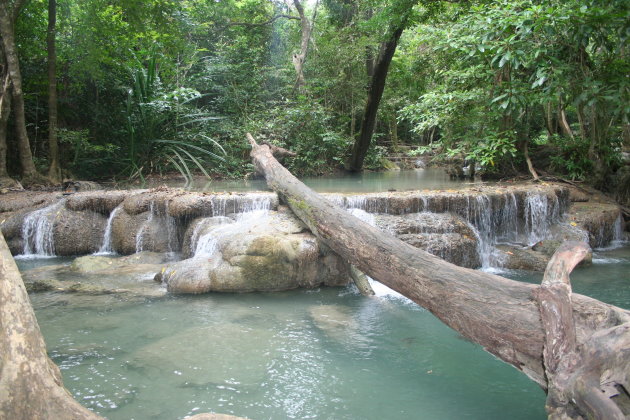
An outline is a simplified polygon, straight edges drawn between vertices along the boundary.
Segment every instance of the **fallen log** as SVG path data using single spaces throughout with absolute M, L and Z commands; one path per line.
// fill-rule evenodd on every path
M 320 240 L 358 269 L 424 307 L 449 326 L 497 357 L 519 369 L 548 392 L 547 407 L 550 418 L 586 418 L 607 419 L 629 414 L 621 401 L 627 398 L 630 384 L 630 312 L 581 295 L 571 293 L 567 275 L 582 257 L 584 245 L 570 244 L 555 256 L 548 268 L 547 282 L 540 287 L 511 280 L 487 273 L 458 267 L 403 242 L 356 218 L 306 187 L 276 160 L 267 146 L 257 144 L 251 135 L 246 135 L 252 147 L 251 156 L 257 171 L 265 176 L 267 183 Z M 564 291 L 552 299 L 557 307 L 548 306 L 547 293 L 558 287 L 556 279 L 563 279 Z M 557 309 L 562 311 L 560 318 L 553 322 Z

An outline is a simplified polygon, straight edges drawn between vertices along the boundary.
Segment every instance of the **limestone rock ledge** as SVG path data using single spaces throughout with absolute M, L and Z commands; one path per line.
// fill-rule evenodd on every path
M 320 244 L 317 240 L 296 217 L 289 213 L 270 211 L 236 216 L 237 220 L 221 217 L 204 218 L 193 222 L 186 233 L 189 258 L 168 266 L 155 276 L 155 280 L 166 284 L 167 290 L 172 293 L 240 292 L 289 290 L 301 287 L 312 288 L 322 285 L 339 286 L 347 284 L 350 277 L 348 265 L 338 256 Z

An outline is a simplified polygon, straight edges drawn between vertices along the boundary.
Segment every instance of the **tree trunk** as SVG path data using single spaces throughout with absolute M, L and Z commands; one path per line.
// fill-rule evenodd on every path
M 56 0 L 49 0 L 48 7 L 48 29 L 47 36 L 48 70 L 48 125 L 49 153 L 50 165 L 48 175 L 49 179 L 54 183 L 62 183 L 57 133 L 57 121 L 58 117 L 57 106 L 56 53 L 55 37 L 56 35 Z
M 300 52 L 293 55 L 292 59 L 296 74 L 296 83 L 295 85 L 299 92 L 303 92 L 306 83 L 305 81 L 303 67 L 307 56 L 309 43 L 311 38 L 311 34 L 318 5 L 318 0 L 315 4 L 315 8 L 313 18 L 311 23 L 307 18 L 303 7 L 299 0 L 292 0 L 300 17 L 301 27 L 301 37 Z
M 252 159 L 258 171 L 265 175 L 268 184 L 319 239 L 361 271 L 407 297 L 430 311 L 446 324 L 499 358 L 519 369 L 545 389 L 549 386 L 544 354 L 546 325 L 541 320 L 541 305 L 536 301 L 537 286 L 510 280 L 498 276 L 453 265 L 401 241 L 354 217 L 306 187 L 275 160 L 267 146 L 258 146 L 249 133 L 248 138 L 252 147 Z M 610 373 L 608 382 L 630 389 L 630 345 L 630 312 L 581 295 L 572 295 L 570 304 L 573 312 L 577 350 L 567 360 L 568 365 L 555 375 L 569 384 L 554 396 L 563 396 L 548 401 L 550 413 L 560 407 L 573 410 L 575 419 L 581 413 L 591 412 L 577 396 L 587 398 L 592 394 L 599 400 L 599 381 L 595 386 L 590 382 L 586 392 L 580 391 L 580 372 L 586 369 L 601 376 L 606 372 Z M 590 350 L 605 347 L 611 349 L 606 360 L 600 360 Z M 556 263 L 568 265 L 564 259 L 559 258 Z
M 346 167 L 349 171 L 356 172 L 362 169 L 364 160 L 367 154 L 375 127 L 377 112 L 383 93 L 386 81 L 388 70 L 396 49 L 397 45 L 407 20 L 403 18 L 403 22 L 392 32 L 391 38 L 382 44 L 380 53 L 376 64 L 373 70 L 373 74 L 368 93 L 367 101 L 360 128 L 359 136 L 354 143 L 351 156 Z
M 7 143 L 7 129 L 9 116 L 11 108 L 11 98 L 10 77 L 7 72 L 3 77 L 2 90 L 0 94 L 0 179 L 9 177 L 7 165 L 7 152 L 8 148 Z
M 18 270 L 2 235 L 0 234 L 0 323 L 0 396 L 0 418 L 18 420 L 25 419 L 103 419 L 79 404 L 63 386 L 59 369 L 47 356 L 45 344 Z
M 38 174 L 34 164 L 27 132 L 24 109 L 24 101 L 22 89 L 22 82 L 14 35 L 14 11 L 9 10 L 6 1 L 0 4 L 0 33 L 2 40 L 9 74 L 11 78 L 13 97 L 13 104 L 19 154 L 23 177 L 29 179 L 41 179 L 41 175 Z

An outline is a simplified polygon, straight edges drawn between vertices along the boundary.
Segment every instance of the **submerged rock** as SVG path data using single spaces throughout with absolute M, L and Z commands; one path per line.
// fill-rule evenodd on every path
M 160 378 L 168 383 L 162 385 L 175 386 L 198 387 L 227 385 L 236 383 L 242 386 L 258 386 L 265 380 L 269 364 L 277 355 L 273 337 L 275 333 L 267 328 L 252 328 L 239 323 L 226 323 L 189 329 L 183 332 L 175 333 L 137 350 L 128 359 L 127 365 L 129 369 L 135 370 L 150 378 Z M 169 372 L 173 374 L 165 377 L 164 372 Z
M 160 270 L 163 265 L 172 260 L 172 255 L 145 252 L 123 257 L 95 256 L 91 255 L 77 258 L 69 265 L 57 265 L 40 267 L 25 271 L 22 276 L 28 292 L 54 291 L 58 292 L 87 294 L 121 294 L 152 297 L 162 296 L 167 292 L 154 283 L 152 273 Z
M 156 280 L 164 282 L 170 292 L 181 293 L 275 291 L 292 289 L 300 287 L 312 288 L 321 285 L 346 285 L 349 279 L 348 265 L 338 256 L 319 244 L 312 234 L 304 232 L 305 226 L 291 214 L 272 211 L 267 214 L 257 214 L 243 215 L 237 223 L 218 223 L 213 217 L 204 225 L 199 221 L 193 225 L 193 230 L 203 229 L 203 233 L 186 233 L 188 237 L 196 236 L 195 243 L 188 246 L 197 250 L 192 258 L 173 264 L 156 275 Z M 197 244 L 201 241 L 206 241 L 206 247 L 200 250 Z

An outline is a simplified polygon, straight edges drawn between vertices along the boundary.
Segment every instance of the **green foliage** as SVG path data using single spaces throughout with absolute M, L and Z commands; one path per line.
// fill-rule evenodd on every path
M 589 141 L 580 138 L 570 139 L 561 136 L 557 136 L 551 141 L 557 149 L 557 153 L 551 156 L 550 158 L 556 170 L 561 173 L 568 175 L 572 179 L 583 179 L 593 170 L 593 163 L 588 157 Z
M 128 158 L 128 170 L 131 178 L 142 177 L 144 173 L 165 172 L 174 168 L 188 181 L 192 181 L 193 176 L 191 165 L 199 169 L 205 176 L 210 177 L 204 167 L 206 158 L 223 160 L 222 156 L 210 150 L 215 150 L 224 155 L 225 151 L 218 142 L 204 134 L 205 128 L 209 122 L 217 118 L 202 110 L 188 104 L 201 96 L 199 92 L 189 88 L 179 87 L 169 91 L 163 88 L 157 73 L 157 62 L 154 58 L 149 61 L 148 68 L 135 71 L 133 77 L 133 85 L 128 93 L 125 112 Z
M 468 157 L 490 170 L 521 162 L 525 144 L 558 150 L 552 169 L 576 178 L 617 168 L 623 129 L 630 119 L 630 62 L 627 58 L 629 2 L 621 0 L 458 2 L 402 0 L 326 0 L 320 2 L 305 66 L 306 88 L 299 92 L 294 89 L 295 74 L 290 57 L 299 49 L 301 30 L 299 19 L 271 19 L 278 15 L 297 15 L 291 3 L 265 0 L 183 1 L 163 0 L 66 0 L 59 2 L 57 45 L 60 135 L 65 168 L 80 176 L 139 176 L 176 171 L 189 180 L 195 173 L 238 178 L 252 171 L 245 131 L 299 153 L 285 162 L 297 174 L 322 174 L 341 168 L 359 128 L 370 78 L 367 69 L 379 54 L 379 46 L 394 26 L 406 27 L 391 65 L 365 167 L 379 169 L 383 156 L 404 143 L 418 146 L 409 156 L 441 152 L 441 157 Z M 16 25 L 31 142 L 36 158 L 44 167 L 47 161 L 46 74 L 46 1 L 28 1 Z
M 289 169 L 300 175 L 320 175 L 340 168 L 343 164 L 344 157 L 351 144 L 351 139 L 345 135 L 336 125 L 331 113 L 321 105 L 304 97 L 298 97 L 297 101 L 287 106 L 287 104 L 279 104 L 262 115 L 260 120 L 253 121 L 252 128 L 258 128 L 257 137 L 262 141 L 270 141 L 297 153 L 296 157 L 287 162 Z

